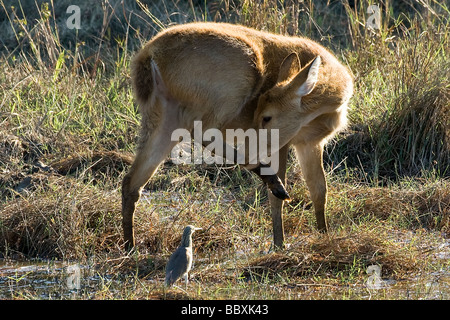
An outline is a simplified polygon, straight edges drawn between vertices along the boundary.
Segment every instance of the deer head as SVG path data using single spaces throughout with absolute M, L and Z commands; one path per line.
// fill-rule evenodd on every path
M 300 62 L 296 53 L 292 53 L 284 59 L 281 65 L 276 85 L 260 96 L 255 114 L 254 120 L 258 128 L 263 129 L 279 129 L 279 144 L 280 148 L 290 141 L 299 131 L 305 123 L 302 119 L 304 116 L 305 111 L 302 107 L 302 98 L 312 92 L 317 82 L 321 58 L 318 56 L 300 69 Z

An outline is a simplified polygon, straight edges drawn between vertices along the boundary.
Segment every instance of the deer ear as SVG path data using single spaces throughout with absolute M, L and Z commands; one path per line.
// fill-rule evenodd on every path
M 317 82 L 319 69 L 321 62 L 320 56 L 317 56 L 314 60 L 304 67 L 299 73 L 292 81 L 294 83 L 299 87 L 296 90 L 296 95 L 300 97 L 307 95 L 313 90 Z
M 280 70 L 278 76 L 277 82 L 279 83 L 285 81 L 289 79 L 294 75 L 298 73 L 300 70 L 301 65 L 297 53 L 293 52 L 285 58 L 282 63 L 280 67 Z

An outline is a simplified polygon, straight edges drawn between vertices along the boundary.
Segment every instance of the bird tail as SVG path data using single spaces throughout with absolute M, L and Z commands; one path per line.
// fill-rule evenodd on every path
M 165 283 L 164 283 L 166 287 L 169 287 L 173 285 L 174 281 L 173 277 L 172 276 L 172 271 L 170 271 L 170 272 L 166 274 Z

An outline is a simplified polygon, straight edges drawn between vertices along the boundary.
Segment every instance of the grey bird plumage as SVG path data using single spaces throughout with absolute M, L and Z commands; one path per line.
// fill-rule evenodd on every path
M 166 272 L 165 285 L 170 286 L 174 284 L 179 278 L 184 277 L 186 286 L 188 282 L 188 274 L 191 269 L 192 265 L 192 235 L 194 231 L 202 229 L 201 228 L 197 228 L 191 225 L 189 225 L 184 229 L 183 233 L 180 246 L 176 250 L 171 256 L 166 266 Z

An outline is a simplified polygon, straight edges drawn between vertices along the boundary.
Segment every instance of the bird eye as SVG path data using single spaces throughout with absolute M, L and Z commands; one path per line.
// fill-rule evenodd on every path
M 264 118 L 263 116 L 263 122 L 266 123 L 268 122 L 273 118 L 269 116 L 265 116 Z

